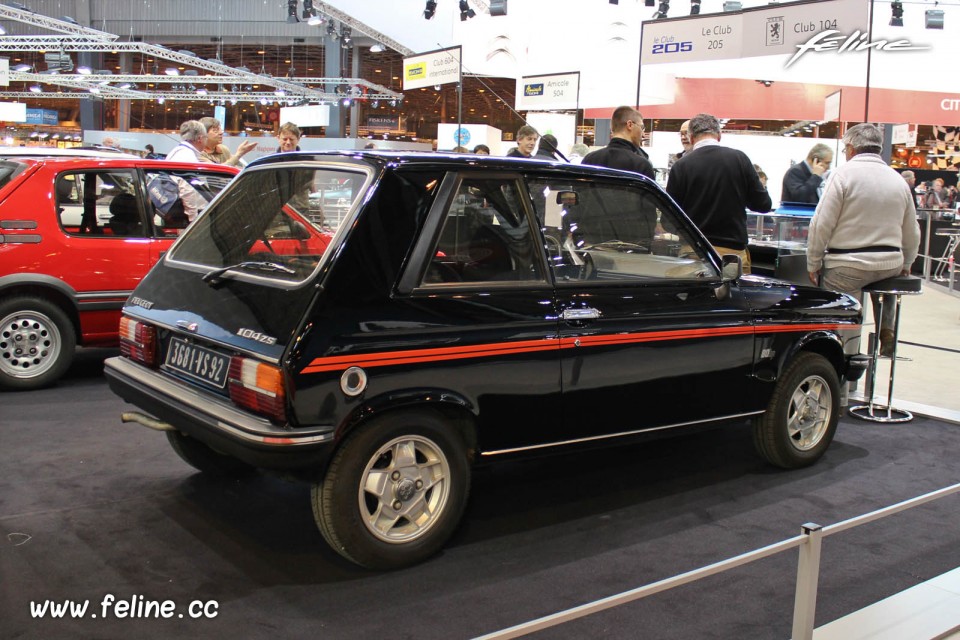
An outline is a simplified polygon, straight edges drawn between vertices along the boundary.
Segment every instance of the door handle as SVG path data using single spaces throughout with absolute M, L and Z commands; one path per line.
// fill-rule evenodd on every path
M 582 321 L 599 319 L 600 315 L 601 315 L 599 310 L 592 308 L 576 308 L 574 309 L 564 309 L 561 314 L 561 318 L 566 321 Z

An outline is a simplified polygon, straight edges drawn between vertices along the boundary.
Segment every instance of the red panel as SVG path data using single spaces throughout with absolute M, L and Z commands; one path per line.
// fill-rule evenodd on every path
M 869 92 L 864 88 L 782 82 L 778 81 L 767 87 L 754 80 L 722 79 L 677 78 L 675 102 L 671 104 L 641 106 L 644 118 L 685 119 L 703 111 L 720 117 L 743 120 L 823 120 L 825 97 L 841 89 L 841 119 L 850 122 L 870 121 L 895 123 L 906 122 L 921 124 L 960 125 L 960 95 L 940 92 L 921 92 L 871 88 Z M 609 118 L 615 107 L 585 110 L 585 118 Z

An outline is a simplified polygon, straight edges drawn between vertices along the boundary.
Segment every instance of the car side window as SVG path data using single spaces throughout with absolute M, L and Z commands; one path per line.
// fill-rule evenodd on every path
M 588 280 L 676 279 L 718 277 L 715 267 L 700 251 L 674 213 L 652 190 L 625 184 L 609 184 L 590 182 L 563 183 L 547 179 L 530 179 L 529 184 L 536 214 L 543 229 L 548 261 L 557 283 Z
M 139 194 L 137 176 L 133 170 L 114 170 L 110 171 L 90 171 L 62 173 L 56 178 L 55 185 L 56 208 L 61 228 L 69 235 L 107 237 L 147 237 L 147 228 Z
M 462 180 L 443 221 L 438 239 L 430 254 L 431 262 L 426 270 L 422 285 L 426 286 L 456 283 L 546 282 L 533 232 L 520 199 L 517 181 L 511 178 L 467 178 Z

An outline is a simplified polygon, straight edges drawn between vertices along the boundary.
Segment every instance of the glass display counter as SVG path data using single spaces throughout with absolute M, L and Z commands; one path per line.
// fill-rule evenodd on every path
M 799 284 L 809 284 L 806 266 L 806 251 L 809 226 L 814 210 L 814 205 L 785 204 L 775 211 L 767 213 L 748 212 L 747 230 L 753 273 L 771 276 Z

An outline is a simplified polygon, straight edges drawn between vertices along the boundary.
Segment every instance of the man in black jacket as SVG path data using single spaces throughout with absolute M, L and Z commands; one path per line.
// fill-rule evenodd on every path
M 825 174 L 829 169 L 833 159 L 833 152 L 826 144 L 818 143 L 811 148 L 805 161 L 795 164 L 784 174 L 781 192 L 781 202 L 788 202 L 818 204 L 820 197 L 820 190 Z
M 644 128 L 642 114 L 631 106 L 621 106 L 614 111 L 611 122 L 611 140 L 605 148 L 591 152 L 584 157 L 580 164 L 608 167 L 640 173 L 652 179 L 656 176 L 654 170 L 647 156 L 640 148 Z
M 736 149 L 720 146 L 720 122 L 711 114 L 699 114 L 690 120 L 689 133 L 694 147 L 671 167 L 666 189 L 713 245 L 718 254 L 735 254 L 741 257 L 744 273 L 750 273 L 750 257 L 747 249 L 746 208 L 762 213 L 772 209 L 771 197 L 761 183 L 753 164 L 746 154 Z

